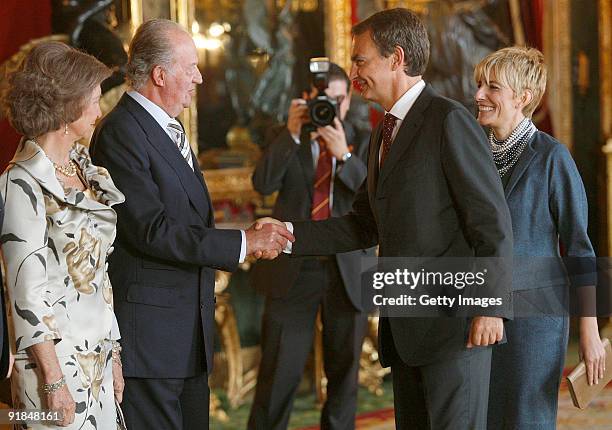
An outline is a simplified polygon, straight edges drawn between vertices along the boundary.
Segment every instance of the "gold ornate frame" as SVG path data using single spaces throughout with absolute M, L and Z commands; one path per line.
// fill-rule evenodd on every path
M 350 0 L 325 0 L 324 6 L 325 10 L 325 23 L 326 37 L 325 44 L 328 58 L 332 61 L 348 71 L 351 65 L 350 56 L 350 51 L 351 39 L 350 35 L 352 14 Z
M 572 111 L 572 75 L 571 52 L 571 31 L 570 0 L 546 0 L 545 5 L 544 30 L 544 52 L 549 70 L 547 98 L 547 104 L 551 115 L 552 123 L 556 138 L 571 150 L 573 146 L 573 122 L 567 120 L 568 116 Z

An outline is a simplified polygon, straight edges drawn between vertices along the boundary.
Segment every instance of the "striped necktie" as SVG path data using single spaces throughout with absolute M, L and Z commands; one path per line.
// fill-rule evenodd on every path
M 331 214 L 330 205 L 331 175 L 333 166 L 331 154 L 322 138 L 318 138 L 317 141 L 320 150 L 314 180 L 311 216 L 311 220 L 323 220 L 329 218 Z
M 173 141 L 174 141 L 183 157 L 193 170 L 193 164 L 189 142 L 180 123 L 176 120 L 172 120 L 168 123 L 167 128 Z

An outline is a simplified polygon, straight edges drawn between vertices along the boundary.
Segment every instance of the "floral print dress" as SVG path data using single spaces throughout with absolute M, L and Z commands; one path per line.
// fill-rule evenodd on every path
M 16 358 L 11 377 L 13 407 L 20 409 L 47 409 L 41 389 L 42 381 L 39 369 L 27 348 L 37 343 L 52 340 L 70 392 L 76 403 L 76 417 L 70 429 L 116 429 L 110 341 L 119 339 L 119 332 L 113 309 L 112 289 L 106 270 L 106 261 L 116 234 L 116 213 L 110 206 L 124 201 L 124 196 L 114 185 L 106 169 L 92 165 L 87 148 L 77 144 L 71 151 L 70 158 L 77 163 L 87 184 L 87 190 L 64 189 L 56 177 L 52 163 L 34 141 L 23 139 L 7 170 L 0 177 L 0 192 L 5 202 L 5 215 L 0 241 L 6 272 L 6 302 L 12 351 Z M 29 423 L 23 428 L 54 428 L 56 423 Z

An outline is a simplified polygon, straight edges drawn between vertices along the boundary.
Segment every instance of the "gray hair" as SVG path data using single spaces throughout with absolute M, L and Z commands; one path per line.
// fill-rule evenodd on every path
M 130 44 L 128 56 L 127 73 L 127 83 L 135 90 L 141 89 L 146 83 L 150 76 L 151 72 L 155 66 L 160 66 L 168 70 L 172 65 L 173 61 L 173 47 L 169 35 L 173 33 L 182 32 L 186 33 L 184 29 L 178 24 L 172 21 L 164 19 L 152 19 L 142 24 L 137 30 Z

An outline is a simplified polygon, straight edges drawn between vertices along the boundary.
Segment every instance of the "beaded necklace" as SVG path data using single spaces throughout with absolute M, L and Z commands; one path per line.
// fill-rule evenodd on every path
M 69 177 L 73 177 L 77 175 L 77 164 L 73 160 L 69 160 L 67 164 L 63 165 L 58 164 L 45 154 L 45 155 L 51 162 L 55 170 L 65 176 Z M 35 139 L 31 139 L 35 144 L 39 145 Z
M 503 178 L 508 171 L 515 165 L 530 139 L 537 130 L 535 126 L 529 118 L 524 118 L 506 139 L 502 140 L 498 140 L 495 136 L 493 130 L 489 130 L 489 142 L 495 164 L 499 174 Z

